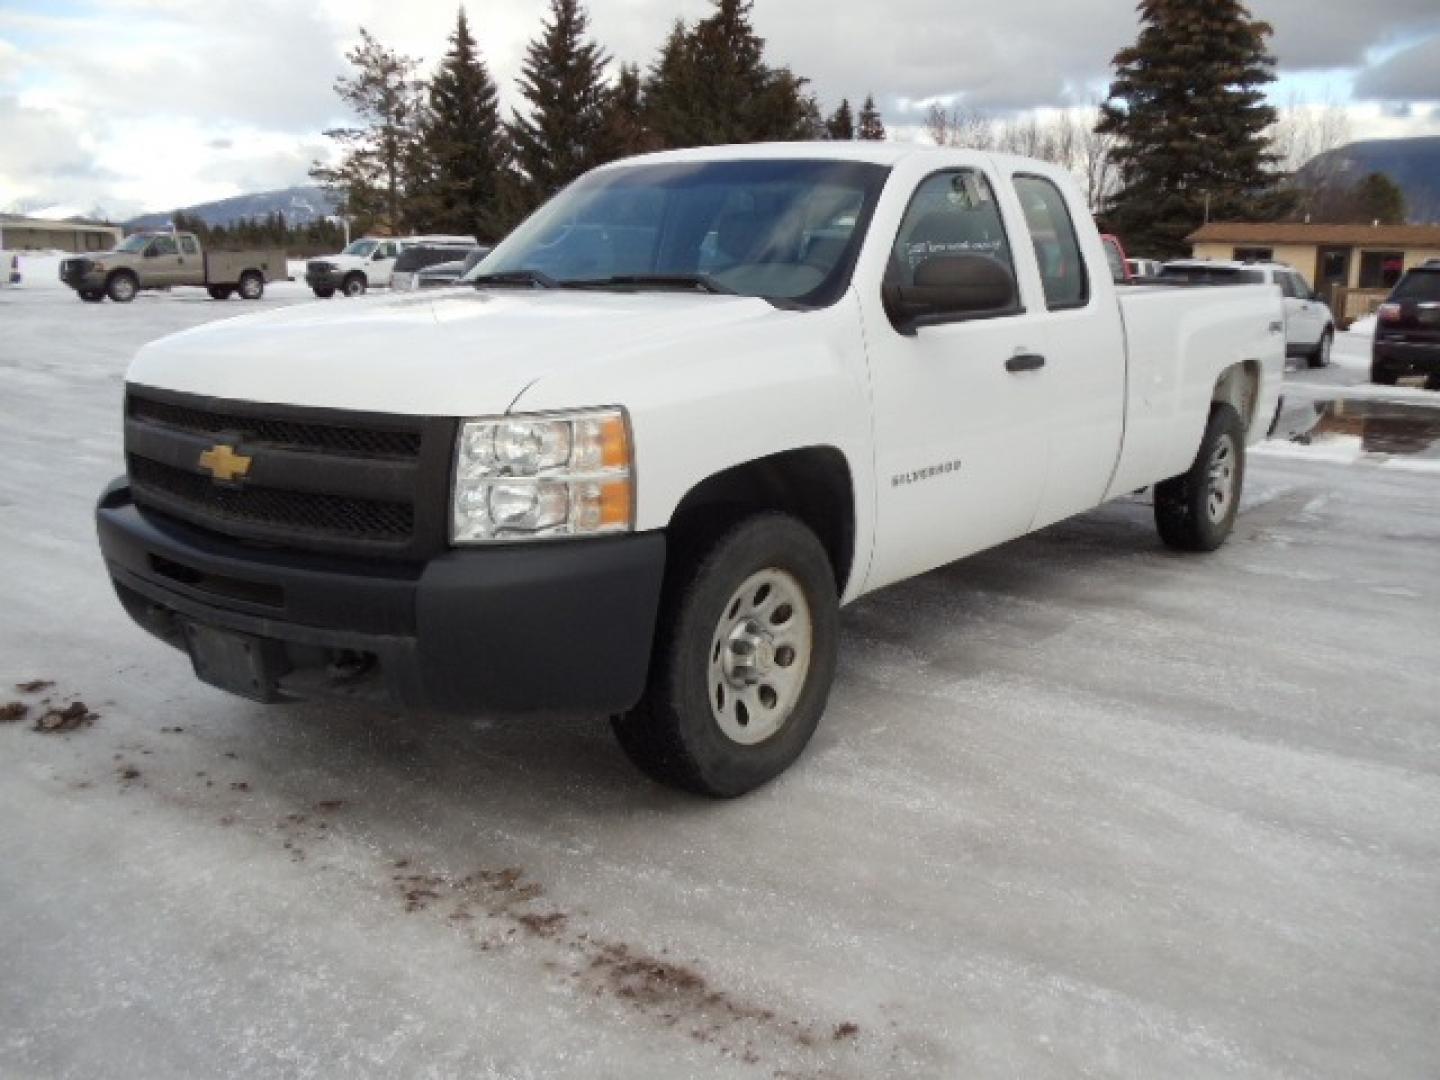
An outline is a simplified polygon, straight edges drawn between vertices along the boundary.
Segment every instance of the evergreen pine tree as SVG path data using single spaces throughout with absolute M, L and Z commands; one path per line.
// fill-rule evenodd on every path
M 842 99 L 840 105 L 825 123 L 826 134 L 829 139 L 847 141 L 855 139 L 855 126 L 854 119 L 848 99 Z
M 373 222 L 391 230 L 399 228 L 404 218 L 404 177 L 414 135 L 416 114 L 419 103 L 419 85 L 412 77 L 418 62 L 386 48 L 362 26 L 360 43 L 346 55 L 355 73 L 337 78 L 334 90 L 364 126 L 329 130 L 324 133 L 341 144 L 341 161 L 333 166 L 314 163 L 309 174 L 332 194 L 341 212 L 366 224 Z
M 505 141 L 498 110 L 497 92 L 470 29 L 464 7 L 460 7 L 448 50 L 428 86 L 426 106 L 419 130 L 417 159 L 412 167 L 415 183 L 413 214 L 426 230 L 471 235 L 485 241 L 495 240 L 501 231 L 498 201 L 499 176 L 506 157 Z
M 688 30 L 677 21 L 645 86 L 648 126 L 664 146 L 680 147 L 820 137 L 823 128 L 814 99 L 804 91 L 806 81 L 786 68 L 771 68 L 764 63 L 764 40 L 755 33 L 750 20 L 752 0 L 714 0 L 714 13 Z
M 658 149 L 660 144 L 645 125 L 645 107 L 642 76 L 637 65 L 622 65 L 616 83 L 609 93 L 605 108 L 605 122 L 597 157 L 597 164 Z
M 1378 222 L 1383 225 L 1403 225 L 1407 216 L 1404 192 L 1384 173 L 1369 173 L 1353 188 L 1358 220 L 1363 223 Z
M 1117 137 L 1114 155 L 1121 186 L 1106 206 L 1106 220 L 1131 249 L 1160 257 L 1186 252 L 1185 237 L 1208 217 L 1214 220 L 1272 220 L 1286 213 L 1289 198 L 1282 190 L 1266 134 L 1277 115 L 1264 101 L 1264 87 L 1274 80 L 1274 58 L 1266 50 L 1272 27 L 1253 18 L 1243 0 L 1140 0 L 1141 31 L 1135 44 L 1120 51 L 1114 59 L 1116 73 L 1096 131 Z
M 531 108 L 528 117 L 516 113 L 509 127 L 517 166 L 524 177 L 524 200 L 532 208 L 597 163 L 602 153 L 609 96 L 603 73 L 609 58 L 597 44 L 587 37 L 588 17 L 578 0 L 551 0 L 551 11 L 539 37 L 529 45 L 519 85 Z
M 880 113 L 874 101 L 873 95 L 867 95 L 858 116 L 857 136 L 860 140 L 871 141 L 884 141 L 888 136 Z

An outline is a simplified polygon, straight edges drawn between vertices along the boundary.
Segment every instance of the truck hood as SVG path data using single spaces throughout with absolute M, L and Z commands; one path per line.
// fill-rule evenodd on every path
M 679 293 L 457 288 L 441 295 L 380 297 L 315 302 L 209 324 L 143 346 L 129 369 L 127 381 L 151 387 L 245 401 L 418 415 L 486 415 L 506 412 L 525 389 L 551 374 L 612 363 L 637 354 L 672 349 L 682 358 L 701 340 L 713 349 L 716 335 L 762 320 L 792 320 L 797 317 L 756 298 Z M 576 406 L 611 404 L 607 402 L 575 402 Z

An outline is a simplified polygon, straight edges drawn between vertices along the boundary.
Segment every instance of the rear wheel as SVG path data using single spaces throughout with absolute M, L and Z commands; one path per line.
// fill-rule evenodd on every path
M 97 289 L 86 289 L 78 291 L 78 296 L 82 301 L 90 303 L 98 303 L 103 301 L 105 297 L 105 290 Z
M 239 277 L 238 290 L 241 299 L 249 301 L 258 300 L 263 296 L 264 288 L 264 279 L 259 272 L 252 270 L 247 270 Z
M 367 282 L 363 274 L 355 272 L 346 276 L 341 287 L 344 295 L 348 297 L 357 297 L 362 295 L 366 292 Z
M 1330 365 L 1334 337 L 1333 330 L 1327 328 L 1315 350 L 1307 357 L 1308 367 L 1313 368 L 1324 368 Z
M 1245 428 L 1236 410 L 1228 404 L 1214 404 L 1196 458 L 1188 472 L 1156 484 L 1154 491 L 1154 513 L 1158 531 L 1165 544 L 1179 550 L 1207 552 L 1220 548 L 1232 530 L 1242 493 L 1245 467 Z
M 838 641 L 838 606 L 832 566 L 817 537 L 800 522 L 784 514 L 768 513 L 745 520 L 720 537 L 694 567 L 676 577 L 667 588 L 647 695 L 634 710 L 612 722 L 622 748 L 640 769 L 662 783 L 708 796 L 733 797 L 755 789 L 783 772 L 803 752 L 824 711 L 834 673 Z
M 233 288 L 229 286 L 208 286 L 207 291 L 211 298 L 218 301 L 228 300 L 233 292 Z
M 106 293 L 112 301 L 119 303 L 128 303 L 133 301 L 138 292 L 138 282 L 133 273 L 126 271 L 121 271 L 113 274 L 109 279 L 106 286 Z

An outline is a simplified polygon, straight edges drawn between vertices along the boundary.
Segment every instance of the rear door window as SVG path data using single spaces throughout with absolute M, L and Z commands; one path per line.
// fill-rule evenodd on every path
M 1088 303 L 1089 295 L 1088 275 L 1071 214 L 1061 190 L 1048 178 L 1029 175 L 1016 175 L 1014 185 L 1023 208 L 1039 265 L 1047 306 L 1051 310 L 1080 307 Z
M 194 238 L 190 237 L 180 237 L 180 246 L 183 254 L 192 256 L 198 254 L 198 245 Z
M 1408 272 L 1394 290 L 1390 298 L 1392 302 L 1410 302 L 1431 303 L 1440 302 L 1440 270 L 1417 270 Z

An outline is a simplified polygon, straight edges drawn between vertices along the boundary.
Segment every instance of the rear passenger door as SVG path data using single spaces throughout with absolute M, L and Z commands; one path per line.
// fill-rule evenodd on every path
M 178 239 L 179 254 L 176 279 L 175 284 L 200 285 L 205 283 L 205 267 L 198 243 L 194 237 L 181 235 Z
M 1047 481 L 1032 525 L 1035 529 L 1099 505 L 1109 486 L 1122 443 L 1126 386 L 1126 351 L 1118 304 L 1101 240 L 1091 227 L 1082 233 L 1076 224 L 1089 210 L 1070 203 L 1060 185 L 1044 175 L 1016 170 L 1009 179 L 1031 235 L 1043 302 L 1030 311 L 1045 358 L 1042 400 L 1035 404 L 1046 417 L 1045 434 L 1048 451 Z M 1081 235 L 1091 238 L 1092 250 L 1082 247 Z

